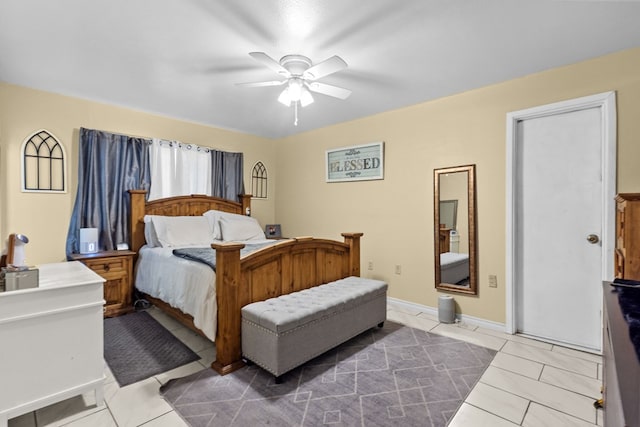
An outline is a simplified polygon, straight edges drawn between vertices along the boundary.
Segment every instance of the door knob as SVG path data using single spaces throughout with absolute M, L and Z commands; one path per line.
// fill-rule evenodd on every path
M 587 241 L 592 244 L 595 244 L 599 242 L 599 237 L 595 234 L 589 234 L 587 237 Z

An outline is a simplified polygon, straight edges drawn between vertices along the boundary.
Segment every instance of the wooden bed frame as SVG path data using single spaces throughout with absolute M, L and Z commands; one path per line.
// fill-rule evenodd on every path
M 231 242 L 211 245 L 216 251 L 216 296 L 217 302 L 216 359 L 210 366 L 223 376 L 245 365 L 241 358 L 241 309 L 244 305 L 319 285 L 345 277 L 360 275 L 360 238 L 364 233 L 342 233 L 345 242 L 305 237 L 284 240 L 240 258 L 240 251 L 245 244 Z M 137 251 L 145 244 L 143 215 L 183 216 L 200 215 L 212 209 L 241 214 L 250 212 L 251 195 L 243 195 L 240 203 L 202 195 L 181 196 L 145 202 L 146 190 L 130 190 L 131 211 L 130 222 L 131 250 Z M 192 317 L 161 301 L 147 296 L 152 303 L 200 334 L 205 335 L 194 326 Z

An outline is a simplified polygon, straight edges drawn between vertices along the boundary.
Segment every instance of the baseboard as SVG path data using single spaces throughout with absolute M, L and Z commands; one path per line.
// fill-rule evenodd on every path
M 501 332 L 505 332 L 507 328 L 505 324 L 472 316 L 456 313 L 456 322 L 461 322 L 480 327 Z M 438 316 L 438 309 L 433 307 L 427 306 L 406 301 L 391 297 L 387 297 L 387 302 L 404 307 L 409 310 L 425 313 L 433 316 L 437 318 Z

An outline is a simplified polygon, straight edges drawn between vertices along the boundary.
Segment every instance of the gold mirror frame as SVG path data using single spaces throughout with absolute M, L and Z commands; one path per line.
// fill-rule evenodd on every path
M 476 213 L 476 198 L 475 165 L 466 165 L 454 167 L 434 169 L 434 240 L 435 284 L 436 289 L 466 294 L 477 295 L 477 236 Z M 448 252 L 450 243 L 447 234 L 450 230 L 445 228 L 441 229 L 440 220 L 440 196 L 442 192 L 440 186 L 445 176 L 458 173 L 467 173 L 467 186 L 466 190 L 468 237 L 468 242 L 463 242 L 459 244 L 468 243 L 468 259 L 469 275 L 468 284 L 445 283 L 441 281 L 442 274 L 441 265 L 441 253 Z M 457 223 L 462 225 L 465 218 L 459 217 Z M 458 209 L 458 215 L 464 214 L 464 210 Z M 462 240 L 466 236 L 458 236 Z M 445 197 L 450 198 L 449 193 Z

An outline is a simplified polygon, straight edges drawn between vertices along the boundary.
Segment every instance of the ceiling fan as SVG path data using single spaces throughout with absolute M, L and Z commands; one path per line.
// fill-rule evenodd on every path
M 316 81 L 321 78 L 347 68 L 347 63 L 338 56 L 333 56 L 326 60 L 314 65 L 309 58 L 298 54 L 285 55 L 278 62 L 263 52 L 252 52 L 248 54 L 285 79 L 279 80 L 243 83 L 238 83 L 237 86 L 251 87 L 286 86 L 279 96 L 278 101 L 287 106 L 295 105 L 295 120 L 293 124 L 297 125 L 297 113 L 298 105 L 304 107 L 314 102 L 311 92 L 326 95 L 344 100 L 350 96 L 351 91 L 340 87 Z

